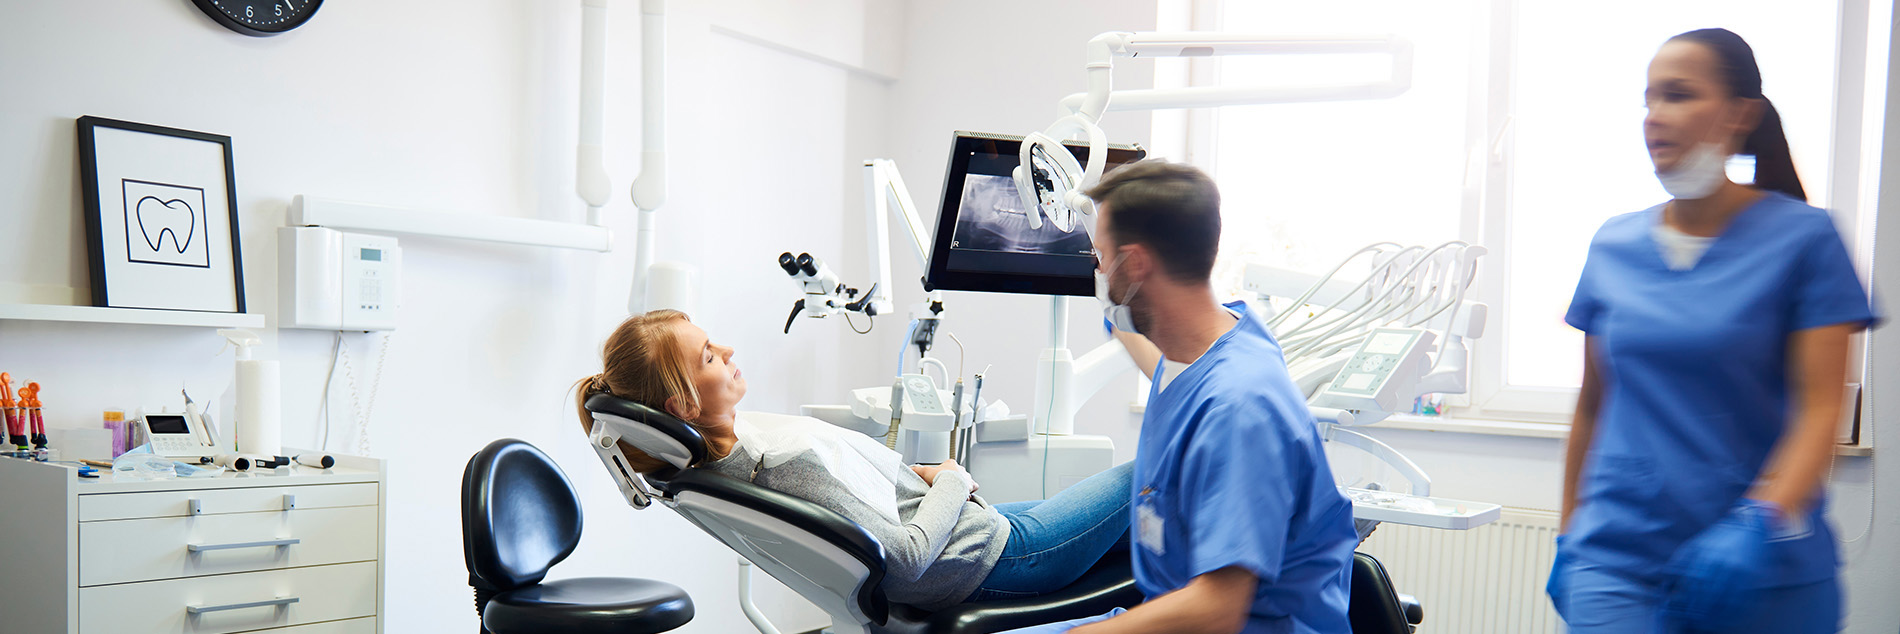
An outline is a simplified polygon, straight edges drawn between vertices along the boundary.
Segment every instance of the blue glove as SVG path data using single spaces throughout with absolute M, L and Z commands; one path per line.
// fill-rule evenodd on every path
M 1746 607 L 1753 604 L 1769 571 L 1770 555 L 1768 546 L 1774 525 L 1779 524 L 1784 516 L 1780 508 L 1772 503 L 1743 498 L 1718 522 L 1691 539 L 1678 549 L 1666 567 L 1664 617 L 1669 623 L 1722 632 L 1738 628 Z
M 1565 546 L 1568 535 L 1560 534 L 1555 537 L 1556 552 L 1545 590 L 1550 599 L 1557 614 L 1567 622 L 1568 618 L 1568 569 L 1571 563 L 1570 553 Z
M 1115 328 L 1111 319 L 1105 316 L 1103 320 L 1105 331 L 1108 335 L 1112 337 L 1115 331 Z

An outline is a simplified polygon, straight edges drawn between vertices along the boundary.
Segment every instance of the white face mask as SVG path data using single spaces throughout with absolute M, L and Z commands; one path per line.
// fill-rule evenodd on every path
M 1127 254 L 1123 254 L 1108 267 L 1108 271 L 1097 270 L 1094 274 L 1096 298 L 1104 305 L 1104 315 L 1117 330 L 1133 334 L 1139 334 L 1134 322 L 1130 305 L 1126 303 L 1117 304 L 1110 298 L 1109 275 L 1125 258 Z M 1124 301 L 1131 301 L 1141 282 L 1137 281 L 1131 284 L 1124 297 Z
M 1666 192 L 1676 199 L 1695 200 L 1705 198 L 1715 193 L 1726 180 L 1726 167 L 1728 158 L 1725 143 L 1705 140 L 1699 143 L 1680 159 L 1675 167 L 1667 172 L 1658 171 L 1656 175 Z

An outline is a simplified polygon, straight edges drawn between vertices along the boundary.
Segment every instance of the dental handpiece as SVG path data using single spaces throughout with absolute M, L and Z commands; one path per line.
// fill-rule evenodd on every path
M 962 428 L 963 419 L 962 414 L 962 401 L 964 390 L 964 380 L 959 376 L 953 386 L 953 397 L 951 403 L 951 410 L 953 417 L 953 421 L 950 439 L 950 449 L 952 453 L 952 459 L 960 461 L 965 459 L 961 451 L 961 438 L 967 430 Z
M 963 454 L 961 463 L 967 471 L 970 467 L 973 457 L 971 453 L 976 435 L 976 426 L 981 423 L 980 419 L 983 412 L 980 398 L 984 380 L 985 372 L 979 372 L 974 375 L 973 387 L 970 400 L 971 404 L 970 424 L 966 432 L 962 437 L 962 445 L 959 452 Z
M 901 424 L 904 391 L 903 386 L 903 381 L 900 377 L 893 385 L 891 399 L 891 418 L 887 436 L 887 448 L 895 450 L 898 438 L 898 434 Z

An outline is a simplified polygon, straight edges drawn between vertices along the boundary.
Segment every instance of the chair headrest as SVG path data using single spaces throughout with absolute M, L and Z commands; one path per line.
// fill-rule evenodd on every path
M 640 450 L 679 469 L 683 469 L 697 464 L 707 458 L 706 444 L 702 435 L 688 423 L 660 410 L 606 393 L 602 392 L 588 396 L 583 405 L 593 416 L 597 425 L 610 425 L 620 431 L 620 439 Z

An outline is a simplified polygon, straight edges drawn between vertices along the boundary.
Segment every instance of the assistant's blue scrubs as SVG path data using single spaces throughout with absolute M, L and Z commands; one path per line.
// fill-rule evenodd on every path
M 1335 487 L 1314 420 L 1288 373 L 1279 344 L 1243 302 L 1228 304 L 1241 318 L 1200 357 L 1174 377 L 1166 377 L 1167 361 L 1157 368 L 1138 443 L 1130 533 L 1136 586 L 1150 599 L 1182 588 L 1197 576 L 1228 567 L 1243 567 L 1259 579 L 1244 634 L 1350 634 L 1347 615 L 1352 551 L 1358 540 L 1351 521 L 1351 505 Z M 1117 614 L 1107 615 L 1015 631 L 1022 634 L 1062 631 Z
M 1691 270 L 1669 270 L 1651 231 L 1661 220 L 1662 206 L 1610 219 L 1597 233 L 1565 321 L 1591 337 L 1604 390 L 1593 443 L 1588 452 L 1565 548 L 1572 561 L 1566 619 L 1573 633 L 1659 632 L 1665 565 L 1684 543 L 1722 518 L 1755 481 L 1791 417 L 1788 338 L 1797 331 L 1845 323 L 1866 327 L 1877 319 L 1828 213 L 1774 192 L 1741 211 Z M 1838 560 L 1822 500 L 1816 500 L 1799 529 L 1775 536 L 1770 590 L 1748 621 L 1771 632 L 1837 632 L 1841 605 L 1836 578 Z

